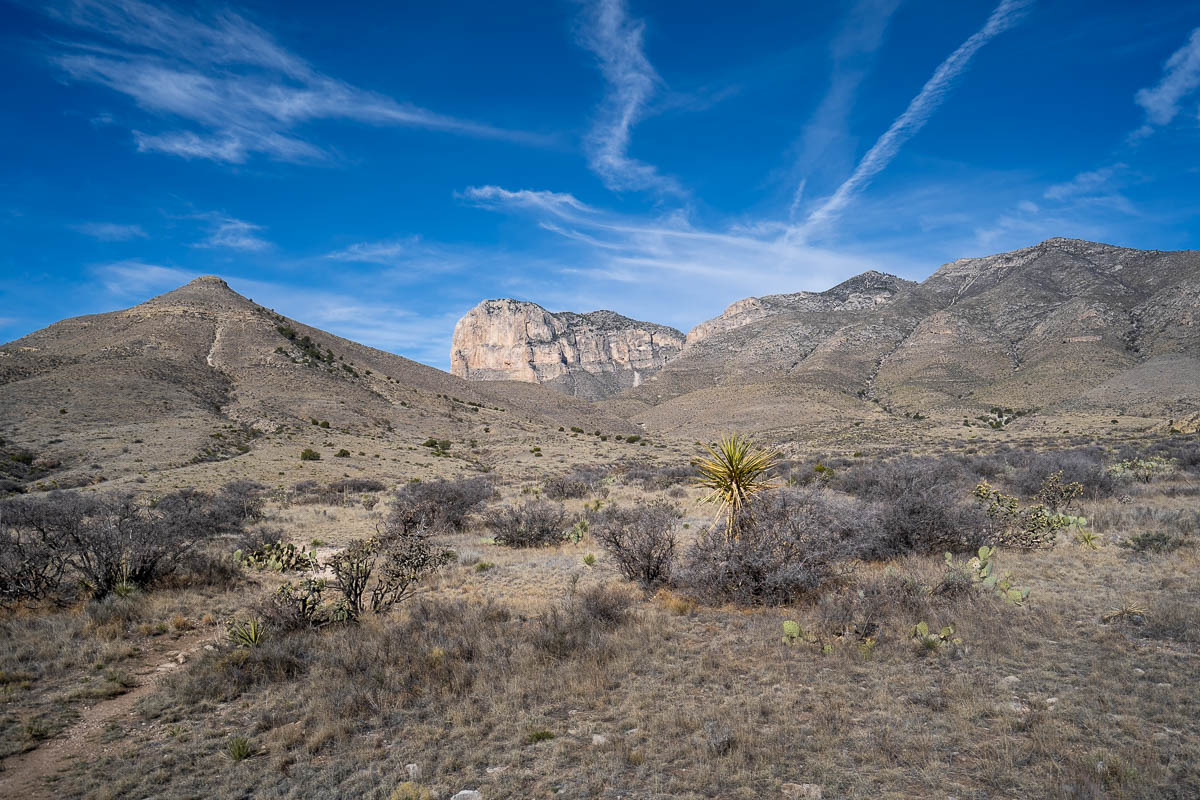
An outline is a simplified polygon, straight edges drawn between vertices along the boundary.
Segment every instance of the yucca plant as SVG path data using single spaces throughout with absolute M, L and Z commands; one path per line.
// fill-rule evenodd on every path
M 731 541 L 737 538 L 739 522 L 749 512 L 751 503 L 757 495 L 778 485 L 770 480 L 768 473 L 776 466 L 779 455 L 776 451 L 760 448 L 748 437 L 733 434 L 722 437 L 716 447 L 705 445 L 709 456 L 698 459 L 695 464 L 700 474 L 694 480 L 697 485 L 709 490 L 709 494 L 702 498 L 702 502 L 718 505 L 717 517 L 725 516 L 726 536 Z
M 248 759 L 256 754 L 256 750 L 248 738 L 241 736 L 235 736 L 228 741 L 225 748 L 225 754 L 231 761 L 238 762 Z
M 265 638 L 265 630 L 259 619 L 253 619 L 245 622 L 234 622 L 229 626 L 228 635 L 231 640 L 237 647 L 254 648 L 262 644 Z

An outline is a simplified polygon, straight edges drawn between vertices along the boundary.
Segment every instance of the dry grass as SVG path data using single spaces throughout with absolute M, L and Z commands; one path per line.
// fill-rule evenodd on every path
M 941 587 L 946 568 L 939 557 L 913 557 L 855 567 L 847 585 L 803 605 L 772 609 L 707 606 L 667 589 L 648 599 L 621 580 L 593 540 L 529 550 L 498 547 L 479 525 L 444 539 L 460 557 L 399 612 L 354 628 L 273 635 L 250 656 L 218 637 L 225 620 L 243 617 L 284 578 L 261 572 L 228 592 L 182 588 L 142 596 L 127 607 L 24 615 L 4 620 L 4 743 L 10 752 L 29 746 L 23 723 L 46 716 L 49 736 L 70 722 L 72 703 L 93 702 L 121 688 L 123 676 L 147 649 L 169 654 L 172 639 L 209 630 L 222 643 L 193 660 L 140 705 L 137 723 L 106 734 L 104 748 L 67 768 L 54 792 L 80 797 L 389 797 L 399 786 L 445 798 L 464 788 L 478 788 L 485 797 L 676 798 L 780 796 L 783 783 L 819 783 L 826 797 L 941 797 L 1182 798 L 1200 796 L 1200 696 L 1192 680 L 1200 653 L 1200 562 L 1191 531 L 1186 477 L 1150 485 L 1128 504 L 1112 498 L 1083 504 L 1105 542 L 1094 551 L 1063 540 L 1051 551 L 1001 551 L 998 567 L 1033 592 L 1023 608 L 979 592 Z M 372 532 L 387 507 L 301 506 L 274 509 L 272 520 L 299 543 L 321 538 L 323 553 Z M 1186 544 L 1170 553 L 1137 553 L 1114 545 L 1131 533 L 1165 527 L 1180 532 Z M 962 643 L 924 652 L 912 641 L 912 627 L 923 620 L 934 630 L 949 624 Z M 688 489 L 681 547 L 711 518 Z M 526 500 L 541 484 L 511 478 L 501 484 L 503 504 Z M 610 481 L 610 503 L 665 495 Z M 781 643 L 783 621 L 796 620 L 813 642 Z M 229 746 L 243 736 L 256 755 L 231 762 Z M 581 513 L 591 497 L 565 502 L 569 514 Z

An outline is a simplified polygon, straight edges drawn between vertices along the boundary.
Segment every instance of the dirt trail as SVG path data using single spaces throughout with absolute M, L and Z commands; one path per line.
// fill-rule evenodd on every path
M 210 630 L 181 638 L 172 643 L 171 650 L 179 653 L 166 661 L 167 651 L 153 651 L 133 669 L 140 683 L 129 691 L 112 699 L 99 701 L 83 709 L 79 720 L 57 736 L 31 751 L 9 757 L 0 762 L 0 798 L 20 798 L 24 800 L 57 800 L 60 796 L 48 781 L 64 768 L 77 761 L 92 762 L 114 746 L 97 740 L 110 723 L 132 725 L 136 723 L 133 710 L 138 701 L 153 692 L 162 677 L 179 668 L 214 637 Z

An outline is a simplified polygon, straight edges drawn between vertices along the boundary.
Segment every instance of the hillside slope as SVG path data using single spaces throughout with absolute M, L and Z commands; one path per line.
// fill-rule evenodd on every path
M 537 386 L 470 383 L 436 369 L 341 338 L 276 314 L 235 293 L 222 279 L 209 276 L 125 310 L 64 320 L 0 347 L 0 436 L 50 461 L 62 462 L 71 483 L 242 456 L 264 437 L 337 431 L 361 438 L 380 438 L 411 448 L 429 437 L 458 441 L 495 439 L 568 425 L 632 431 L 634 427 L 591 406 Z
M 1053 239 L 1019 251 L 947 263 L 919 285 L 895 279 L 874 302 L 816 304 L 806 294 L 742 301 L 689 335 L 689 346 L 647 383 L 618 397 L 612 407 L 653 428 L 722 428 L 730 407 L 753 405 L 747 424 L 761 431 L 801 427 L 810 407 L 860 422 L 877 418 L 881 410 L 894 419 L 931 416 L 946 423 L 985 416 L 995 407 L 1052 415 L 1083 414 L 1180 419 L 1200 411 L 1196 383 L 1200 359 L 1200 251 L 1142 251 L 1068 239 Z M 870 285 L 890 276 L 868 273 L 846 283 Z M 826 294 L 851 294 L 838 287 Z M 793 296 L 801 302 L 779 302 Z

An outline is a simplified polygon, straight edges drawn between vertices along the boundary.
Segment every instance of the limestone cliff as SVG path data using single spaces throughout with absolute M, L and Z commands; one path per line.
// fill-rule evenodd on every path
M 573 396 L 594 399 L 607 397 L 645 381 L 682 350 L 685 335 L 670 327 L 634 320 L 607 310 L 580 314 L 568 312 L 551 313 L 535 303 L 506 299 L 484 300 L 459 320 L 454 331 L 451 350 L 451 373 L 459 377 L 478 380 L 512 380 L 543 384 Z

